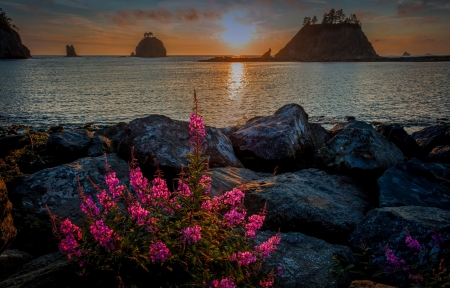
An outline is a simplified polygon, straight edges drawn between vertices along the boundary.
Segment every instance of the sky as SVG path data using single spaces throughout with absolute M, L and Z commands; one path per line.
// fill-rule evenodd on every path
M 341 9 L 347 14 L 355 13 L 362 22 L 362 29 L 379 55 L 400 55 L 406 51 L 413 55 L 421 55 L 428 53 L 437 55 L 450 54 L 450 0 L 246 0 L 164 0 L 160 1 L 144 0 L 0 0 L 0 6 L 19 28 L 22 41 L 31 51 L 31 55 L 63 55 L 67 44 L 74 45 L 78 55 L 130 55 L 146 32 L 151 32 L 164 43 L 168 55 L 261 55 L 271 47 L 273 55 L 284 47 L 301 28 L 304 17 L 317 16 L 320 22 L 324 13 L 332 8 Z

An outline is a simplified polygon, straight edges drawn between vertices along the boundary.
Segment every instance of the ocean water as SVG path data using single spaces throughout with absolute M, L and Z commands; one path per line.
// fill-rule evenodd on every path
M 92 122 L 98 125 L 107 125 L 123 121 L 127 122 L 151 114 L 162 114 L 177 120 L 188 120 L 192 107 L 193 92 L 195 88 L 200 104 L 200 111 L 208 125 L 222 127 L 240 124 L 253 117 L 269 115 L 285 104 L 294 103 L 302 105 L 312 121 L 329 126 L 342 120 L 344 116 L 350 115 L 367 122 L 399 123 L 412 130 L 444 121 L 450 121 L 450 62 L 415 63 L 203 63 L 197 60 L 210 57 L 185 57 L 179 56 L 151 59 L 120 57 L 91 57 L 69 58 L 58 56 L 37 56 L 29 60 L 0 61 L 0 124 L 22 124 L 36 126 L 46 126 L 60 124 L 81 124 Z

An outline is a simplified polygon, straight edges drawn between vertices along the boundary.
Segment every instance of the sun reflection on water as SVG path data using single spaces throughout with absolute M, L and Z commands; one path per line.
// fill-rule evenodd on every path
M 240 104 L 242 100 L 242 94 L 247 82 L 246 75 L 246 67 L 244 63 L 230 63 L 229 71 L 229 75 L 227 83 L 228 96 L 231 101 L 236 101 Z

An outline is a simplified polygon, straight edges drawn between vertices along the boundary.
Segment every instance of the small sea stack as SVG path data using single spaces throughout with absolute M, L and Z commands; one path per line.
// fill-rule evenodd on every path
M 259 57 L 262 58 L 266 59 L 271 57 L 271 50 L 269 47 L 269 50 L 261 56 Z
M 157 57 L 166 57 L 167 53 L 163 43 L 158 38 L 154 37 L 152 32 L 147 32 L 149 33 L 144 33 L 144 37 L 143 37 L 136 48 L 136 51 L 135 56 L 138 57 L 148 58 Z
M 66 57 L 80 57 L 76 54 L 74 46 L 72 45 L 66 45 Z
M 402 56 L 403 57 L 407 57 L 411 56 L 411 54 L 405 51 Z

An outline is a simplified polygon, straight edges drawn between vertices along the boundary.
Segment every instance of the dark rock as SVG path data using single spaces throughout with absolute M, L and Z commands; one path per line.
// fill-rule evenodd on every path
M 17 232 L 16 228 L 14 226 L 13 219 L 11 214 L 12 210 L 12 204 L 9 200 L 8 193 L 5 183 L 0 176 L 0 255 L 6 249 L 7 249 L 14 239 L 15 239 Z
M 265 58 L 263 59 L 267 58 L 271 58 L 271 49 L 269 48 L 270 49 L 261 56 L 259 57 L 261 58 Z
M 130 57 L 135 57 L 135 53 L 133 52 L 132 51 Z
M 235 151 L 238 156 L 245 165 L 253 170 L 260 170 L 268 172 L 272 172 L 274 168 L 278 166 L 285 170 L 292 170 L 294 165 L 303 165 L 311 159 L 312 151 L 320 145 L 315 142 L 314 133 L 308 122 L 308 116 L 302 107 L 296 104 L 288 104 L 277 110 L 273 116 L 261 117 L 257 117 L 250 120 L 231 135 L 231 139 Z
M 244 185 L 252 181 L 267 177 L 271 177 L 272 175 L 268 173 L 261 173 L 255 172 L 251 170 L 243 168 L 229 167 L 225 167 L 223 168 L 214 168 L 210 170 L 212 179 L 212 183 L 211 196 L 215 196 L 219 194 L 219 191 L 228 191 L 234 188 L 239 186 Z
M 0 157 L 4 157 L 5 156 L 12 150 L 23 148 L 25 145 L 25 143 L 21 141 L 24 136 L 25 135 L 15 135 L 11 136 L 8 136 L 0 138 L 0 148 L 1 146 L 0 153 Z
M 290 58 L 305 61 L 328 61 L 337 60 L 342 61 L 356 59 L 377 58 L 378 56 L 359 25 L 355 24 L 317 24 L 315 25 L 305 25 L 300 30 L 285 47 L 280 50 L 275 56 L 279 58 Z
M 232 134 L 236 131 L 237 131 L 239 127 L 235 126 L 232 127 L 218 128 L 218 130 L 230 139 Z
M 412 138 L 414 138 L 420 147 L 424 149 L 427 153 L 437 146 L 442 145 L 450 145 L 450 124 L 443 125 L 437 125 L 424 128 L 422 130 L 412 133 Z
M 104 136 L 104 137 L 108 138 L 111 142 L 112 147 L 114 152 L 118 149 L 117 148 L 120 138 L 121 133 L 125 130 L 128 125 L 128 124 L 124 122 L 120 122 L 116 124 L 96 131 L 96 135 Z
M 92 145 L 89 148 L 87 152 L 87 156 L 90 157 L 95 157 L 114 152 L 113 151 L 113 147 L 112 149 L 111 141 L 107 138 L 103 136 L 95 134 L 94 136 Z
M 173 120 L 165 116 L 159 115 L 151 115 L 147 117 L 133 120 L 121 134 L 117 151 L 118 155 L 127 160 L 130 160 L 131 150 L 134 146 L 134 157 L 139 161 L 141 168 L 152 170 L 155 158 L 163 170 L 169 173 L 178 173 L 190 163 L 186 156 L 192 149 L 189 143 L 190 136 L 189 133 L 188 122 Z M 209 161 L 210 168 L 231 166 L 236 167 L 243 167 L 234 154 L 232 145 L 229 139 L 216 128 L 208 127 L 206 129 L 207 138 L 206 141 L 206 155 L 210 156 Z
M 422 154 L 423 154 L 421 149 L 415 140 L 405 131 L 403 127 L 391 125 L 381 124 L 377 125 L 375 129 L 382 135 L 386 137 L 389 141 L 393 143 L 401 150 L 405 157 L 410 158 L 417 157 L 422 158 Z
M 49 128 L 49 132 L 53 133 L 64 132 L 64 127 L 60 125 L 58 126 L 53 126 Z
M 287 173 L 265 178 L 245 184 L 247 189 L 244 203 L 249 215 L 257 213 L 267 204 L 267 213 L 263 228 L 276 231 L 280 228 L 282 232 L 296 231 L 334 243 L 345 242 L 346 237 L 363 217 L 369 206 L 367 192 L 356 186 L 352 180 L 348 177 L 337 175 L 330 175 L 323 171 L 315 169 L 307 169 L 292 173 Z
M 431 249 L 433 245 L 432 236 L 436 231 L 441 234 L 445 242 L 439 249 L 433 248 L 432 253 L 437 253 L 430 259 L 434 259 L 433 263 L 437 265 L 442 255 L 450 252 L 450 247 L 445 243 L 449 243 L 450 239 L 450 211 L 437 208 L 413 206 L 404 206 L 400 207 L 388 207 L 376 209 L 369 211 L 350 236 L 349 241 L 354 251 L 360 251 L 359 246 L 363 243 L 368 247 L 372 249 L 371 252 L 375 257 L 372 262 L 375 270 L 382 270 L 388 263 L 385 257 L 385 249 L 387 245 L 399 259 L 404 259 L 407 265 L 428 263 L 432 264 L 429 258 L 431 253 L 428 249 Z M 405 242 L 406 232 L 405 227 L 408 227 L 410 235 L 420 243 L 426 252 L 415 255 L 411 248 L 408 247 Z M 385 282 L 395 285 L 400 283 Z M 419 266 L 418 271 L 425 267 Z M 391 280 L 396 277 L 390 277 Z
M 22 43 L 20 36 L 17 32 L 11 25 L 7 23 L 2 19 L 0 22 L 0 59 L 26 59 L 31 57 L 29 49 L 24 45 Z
M 58 163 L 66 163 L 77 159 L 86 156 L 89 148 L 93 141 L 93 133 L 89 131 L 85 130 L 76 130 L 72 132 L 67 132 L 55 133 L 51 134 L 48 140 L 46 145 L 47 153 L 55 157 Z
M 449 181 L 450 181 L 450 164 L 440 163 L 423 163 L 423 164 L 426 168 L 430 170 L 431 173 L 438 179 L 443 179 Z
M 319 148 L 323 146 L 327 141 L 331 139 L 331 133 L 329 132 L 319 124 L 317 123 L 309 123 L 311 129 L 313 133 L 311 134 L 313 135 L 315 139 L 316 147 Z
M 265 270 L 269 271 L 273 268 L 277 273 L 277 267 L 281 266 L 285 272 L 281 276 L 279 287 L 287 288 L 306 287 L 311 288 L 336 287 L 336 281 L 337 277 L 328 272 L 328 269 L 333 262 L 333 255 L 337 255 L 349 262 L 353 260 L 352 252 L 347 246 L 336 245 L 330 244 L 322 240 L 307 236 L 300 233 L 291 232 L 289 233 L 281 233 L 281 241 L 277 248 L 266 260 L 264 264 Z M 258 245 L 277 233 L 269 231 L 262 231 L 257 233 L 256 240 Z
M 9 274 L 15 270 L 15 269 L 29 261 L 33 258 L 33 256 L 25 252 L 19 250 L 11 249 L 6 249 L 0 256 L 0 277 L 3 277 Z
M 163 44 L 160 40 L 155 37 L 147 37 L 141 40 L 136 48 L 136 57 L 166 57 L 166 50 Z
M 411 54 L 405 51 L 402 56 L 404 57 L 411 56 Z
M 75 49 L 73 45 L 66 45 L 66 57 L 78 57 L 78 56 L 75 51 Z
M 415 206 L 433 207 L 450 210 L 450 188 L 444 185 L 440 184 L 432 172 L 417 159 L 414 159 L 405 163 L 399 163 L 387 170 L 378 180 L 378 184 L 380 188 L 380 207 Z
M 357 119 L 354 117 L 356 116 L 344 116 L 344 121 L 349 121 Z
M 320 166 L 325 167 L 330 170 L 341 173 L 348 173 L 354 176 L 362 176 L 376 179 L 380 175 L 387 169 L 392 166 L 403 161 L 404 157 L 402 153 L 394 144 L 389 142 L 386 138 L 377 133 L 373 128 L 368 129 L 348 128 L 336 135 L 318 150 L 317 149 L 316 158 Z M 350 121 L 349 123 L 356 121 Z
M 338 123 L 330 129 L 331 137 L 333 137 L 340 133 L 346 129 L 354 128 L 370 130 L 374 130 L 373 126 L 367 123 L 362 121 L 350 120 L 350 121 Z
M 396 288 L 393 286 L 387 285 L 373 282 L 369 280 L 355 280 L 350 284 L 349 288 Z
M 441 145 L 436 147 L 427 155 L 426 161 L 430 162 L 445 163 L 450 163 L 450 145 Z

